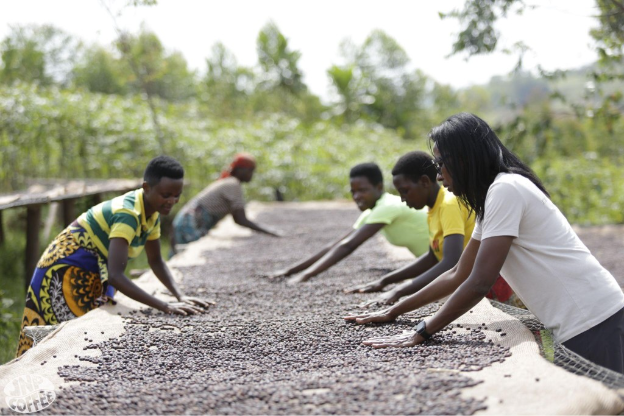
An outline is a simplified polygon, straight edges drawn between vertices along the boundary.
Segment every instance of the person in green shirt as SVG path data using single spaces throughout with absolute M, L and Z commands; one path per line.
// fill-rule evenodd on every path
M 353 167 L 350 172 L 350 183 L 352 198 L 362 213 L 350 231 L 336 242 L 332 242 L 312 256 L 284 270 L 274 273 L 271 278 L 291 276 L 288 283 L 298 283 L 306 281 L 331 267 L 349 255 L 362 244 L 379 232 L 393 245 L 405 247 L 417 257 L 428 251 L 428 236 L 427 215 L 426 211 L 410 209 L 399 197 L 385 192 L 383 182 L 383 175 L 378 165 L 374 163 L 362 163 Z
M 470 238 L 475 224 L 475 219 L 468 208 L 436 181 L 436 172 L 432 156 L 422 151 L 411 151 L 400 157 L 392 171 L 394 185 L 407 205 L 415 209 L 428 207 L 427 218 L 430 242 L 427 254 L 420 257 L 412 263 L 389 273 L 372 282 L 355 287 L 352 292 L 363 293 L 380 291 L 389 285 L 409 280 L 360 305 L 367 308 L 373 304 L 392 304 L 402 297 L 417 292 L 443 273 L 455 266 Z

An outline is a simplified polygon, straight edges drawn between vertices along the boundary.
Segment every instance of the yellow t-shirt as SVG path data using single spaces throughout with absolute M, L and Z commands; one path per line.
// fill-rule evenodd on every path
M 464 204 L 459 201 L 454 194 L 450 192 L 441 186 L 434 205 L 428 212 L 429 239 L 431 248 L 439 262 L 443 256 L 443 250 L 444 236 L 459 234 L 464 236 L 464 249 L 471 237 L 475 224 L 475 217 Z

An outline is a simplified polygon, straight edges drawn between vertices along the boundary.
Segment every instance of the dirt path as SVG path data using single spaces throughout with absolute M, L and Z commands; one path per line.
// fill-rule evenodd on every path
M 624 290 L 624 225 L 606 225 L 608 226 L 590 227 L 574 227 L 581 239 L 603 266 L 609 270 L 614 276 L 620 285 Z

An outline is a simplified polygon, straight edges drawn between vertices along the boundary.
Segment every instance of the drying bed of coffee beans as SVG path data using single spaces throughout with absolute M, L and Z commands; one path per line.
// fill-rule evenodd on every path
M 477 328 L 450 326 L 426 343 L 412 348 L 376 350 L 361 344 L 363 339 L 411 330 L 419 318 L 434 313 L 439 305 L 431 305 L 402 317 L 395 323 L 363 326 L 345 322 L 342 317 L 351 312 L 360 312 L 356 305 L 376 294 L 343 294 L 343 288 L 368 281 L 404 264 L 388 259 L 376 236 L 342 262 L 308 282 L 293 286 L 282 280 L 268 280 L 265 275 L 299 260 L 345 234 L 357 216 L 356 210 L 308 210 L 276 207 L 259 215 L 258 221 L 282 230 L 287 236 L 278 239 L 260 234 L 238 239 L 234 247 L 204 252 L 206 264 L 180 269 L 184 274 L 183 288 L 187 294 L 210 298 L 218 302 L 207 314 L 185 317 L 169 316 L 153 310 L 129 313 L 123 336 L 85 347 L 102 351 L 98 357 L 78 357 L 92 364 L 58 367 L 59 375 L 72 384 L 60 390 L 54 404 L 42 412 L 53 414 L 437 414 L 471 414 L 486 407 L 483 401 L 461 397 L 460 391 L 477 383 L 464 374 L 505 360 L 509 353 L 507 349 L 485 340 L 485 335 Z

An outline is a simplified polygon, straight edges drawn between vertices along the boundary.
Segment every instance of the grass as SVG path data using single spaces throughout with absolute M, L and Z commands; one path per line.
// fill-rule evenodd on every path
M 13 359 L 16 352 L 21 320 L 25 303 L 24 258 L 25 237 L 24 233 L 16 233 L 10 228 L 6 233 L 6 240 L 0 248 L 0 298 L 0 312 L 1 316 L 0 327 L 0 363 L 4 363 Z

